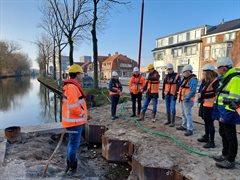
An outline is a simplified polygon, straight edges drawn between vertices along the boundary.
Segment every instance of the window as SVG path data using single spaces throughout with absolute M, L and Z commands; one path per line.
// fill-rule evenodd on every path
M 167 46 L 168 44 L 168 38 L 164 38 L 163 40 L 162 38 L 161 45 L 162 46 Z
M 197 29 L 199 30 L 196 30 L 196 39 L 202 38 L 201 37 L 201 29 Z
M 208 37 L 207 40 L 207 44 L 214 43 L 215 43 L 216 39 L 216 37 L 214 36 L 210 37 Z
M 187 56 L 191 55 L 195 55 L 196 53 L 196 46 L 194 45 L 195 46 L 191 46 L 185 47 L 185 51 Z
M 210 47 L 208 46 L 209 47 L 205 47 L 204 52 L 204 59 L 205 61 L 209 60 L 209 55 Z
M 159 60 L 163 60 L 164 58 L 165 52 L 163 51 L 158 52 L 154 53 L 154 60 L 158 61 Z
M 227 41 L 234 40 L 236 36 L 236 33 L 234 32 L 230 33 L 228 33 L 224 35 L 224 40 Z
M 216 59 L 215 60 L 222 57 L 230 56 L 231 52 L 231 48 L 229 46 L 228 48 L 226 43 L 223 43 L 221 44 L 212 45 L 211 50 L 212 59 Z
M 179 48 L 171 50 L 174 51 L 172 53 L 174 58 L 175 57 L 181 57 L 182 55 L 182 48 Z
M 169 37 L 169 45 L 173 44 L 173 37 Z

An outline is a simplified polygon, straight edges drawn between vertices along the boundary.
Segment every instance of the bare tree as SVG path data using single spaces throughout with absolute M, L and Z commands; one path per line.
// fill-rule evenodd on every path
M 97 23 L 99 15 L 100 13 L 100 23 L 104 22 L 104 19 L 107 14 L 108 14 L 110 9 L 116 4 L 120 4 L 125 5 L 131 2 L 123 0 L 92 0 L 93 2 L 93 17 L 91 35 L 92 35 L 93 51 L 94 72 L 94 88 L 98 88 L 98 49 L 97 30 Z M 101 11 L 99 12 L 98 13 L 98 8 Z
M 85 36 L 83 32 L 82 34 L 81 32 L 86 30 L 84 29 L 89 26 L 90 22 L 88 16 L 88 12 L 89 14 L 90 10 L 87 5 L 89 0 L 61 0 L 63 1 L 57 0 L 48 0 L 49 3 L 54 12 L 54 15 L 56 19 L 59 26 L 67 39 L 69 46 L 69 55 L 70 65 L 74 64 L 73 63 L 73 59 L 74 43 L 80 39 L 84 39 Z
M 41 10 L 42 14 L 44 15 L 41 22 L 40 27 L 44 29 L 52 38 L 53 44 L 53 51 L 52 55 L 53 63 L 53 67 L 54 79 L 56 79 L 56 47 L 58 50 L 58 60 L 59 66 L 58 64 L 59 70 L 59 77 L 61 80 L 61 53 L 63 49 L 67 46 L 67 44 L 66 42 L 62 42 L 63 40 L 63 32 L 61 28 L 60 28 L 56 18 L 54 15 L 54 12 L 50 5 L 51 4 L 45 4 Z

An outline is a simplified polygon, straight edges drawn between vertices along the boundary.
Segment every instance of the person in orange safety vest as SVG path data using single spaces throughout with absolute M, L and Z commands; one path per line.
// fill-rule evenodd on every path
M 73 64 L 68 70 L 70 78 L 64 81 L 63 91 L 62 108 L 62 126 L 68 130 L 69 131 L 68 135 L 67 154 L 67 167 L 65 171 L 65 173 L 70 174 L 68 175 L 76 173 L 77 167 L 77 154 L 80 143 L 83 125 L 87 122 L 88 116 L 86 102 L 85 103 L 86 94 L 84 93 L 82 88 L 80 84 L 81 80 L 82 80 L 83 72 L 82 68 L 78 65 L 77 64 Z
M 138 106 L 138 110 L 137 112 L 139 117 L 141 110 L 141 104 L 142 98 L 143 86 L 145 82 L 145 81 L 144 77 L 140 74 L 139 69 L 138 67 L 134 67 L 133 71 L 133 75 L 130 80 L 129 85 L 129 90 L 131 94 L 132 106 L 132 113 L 131 117 L 135 117 L 136 115 L 136 101 L 137 99 Z

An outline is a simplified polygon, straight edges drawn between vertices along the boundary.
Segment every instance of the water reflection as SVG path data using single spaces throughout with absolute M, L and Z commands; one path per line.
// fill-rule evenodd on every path
M 20 102 L 24 96 L 25 93 L 26 95 L 29 91 L 31 87 L 30 81 L 30 77 L 22 77 L 18 78 L 8 78 L 0 80 L 0 110 L 2 111 L 6 111 L 10 109 L 10 108 L 15 109 L 20 105 Z
M 60 122 L 61 118 L 60 109 L 61 104 L 59 98 L 53 93 L 47 89 L 36 80 L 38 79 L 33 79 L 29 77 L 25 77 L 19 79 L 11 78 L 1 79 L 0 82 L 0 129 L 3 129 L 7 127 L 12 126 L 18 125 L 19 126 L 34 125 L 52 122 Z

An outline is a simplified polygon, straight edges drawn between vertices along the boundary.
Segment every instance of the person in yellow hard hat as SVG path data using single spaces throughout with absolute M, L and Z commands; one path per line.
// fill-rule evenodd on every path
M 77 133 L 69 133 L 68 135 L 67 154 L 67 167 L 65 171 L 65 173 L 69 174 L 70 175 L 76 172 L 77 168 L 77 152 L 80 145 L 80 142 L 82 130 L 83 125 L 87 122 L 88 115 L 87 112 L 86 101 L 85 103 L 86 94 L 84 93 L 80 84 L 81 81 L 83 76 L 83 72 L 82 68 L 78 65 L 77 64 L 73 64 L 68 70 L 70 78 L 64 81 L 63 91 L 64 97 L 62 101 L 62 126 L 68 130 L 69 131 L 74 131 Z
M 146 81 L 145 86 L 144 84 L 143 91 L 147 92 L 146 93 L 146 98 L 143 106 L 141 112 L 139 121 L 140 120 L 144 121 L 145 113 L 150 102 L 152 99 L 153 105 L 152 116 L 152 120 L 154 123 L 157 110 L 157 106 L 159 94 L 158 95 L 159 87 L 159 80 L 160 76 L 159 74 L 154 68 L 153 64 L 149 64 L 148 67 L 149 74 Z

